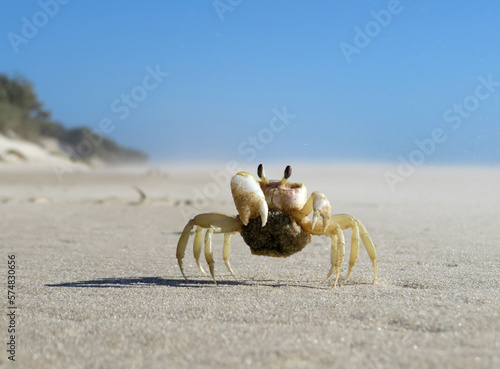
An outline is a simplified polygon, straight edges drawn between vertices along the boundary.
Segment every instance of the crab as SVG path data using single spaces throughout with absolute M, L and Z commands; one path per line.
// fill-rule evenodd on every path
M 224 233 L 223 259 L 229 272 L 236 278 L 229 262 L 230 256 L 230 236 L 236 233 L 240 233 L 253 254 L 275 257 L 286 257 L 302 250 L 311 240 L 311 235 L 320 236 L 325 235 L 331 238 L 331 267 L 326 278 L 327 281 L 335 272 L 335 280 L 333 287 L 337 285 L 345 253 L 345 241 L 343 230 L 350 228 L 352 230 L 349 266 L 346 276 L 340 285 L 344 284 L 350 275 L 358 258 L 360 237 L 374 266 L 374 284 L 377 277 L 376 249 L 364 226 L 359 220 L 348 214 L 331 214 L 331 205 L 323 193 L 316 191 L 307 199 L 307 188 L 301 183 L 288 183 L 292 173 L 291 166 L 286 166 L 282 180 L 268 180 L 265 175 L 263 165 L 259 164 L 257 172 L 260 182 L 247 172 L 239 172 L 231 178 L 231 192 L 239 215 L 231 216 L 220 213 L 205 213 L 197 215 L 186 224 L 178 242 L 176 255 L 182 275 L 187 280 L 183 266 L 185 252 L 192 229 L 196 226 L 193 250 L 194 258 L 198 267 L 203 274 L 208 277 L 200 262 L 203 240 L 205 256 L 212 279 L 217 284 L 214 273 L 214 259 L 212 253 L 212 234 L 217 233 Z M 207 230 L 203 238 L 203 229 Z

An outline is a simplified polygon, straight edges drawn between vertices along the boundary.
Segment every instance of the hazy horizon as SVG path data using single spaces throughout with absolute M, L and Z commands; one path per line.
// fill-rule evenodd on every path
M 71 128 L 84 125 L 110 136 L 122 145 L 139 149 L 149 154 L 153 163 L 211 161 L 223 163 L 235 160 L 251 167 L 260 162 L 356 162 L 428 164 L 500 164 L 500 56 L 495 47 L 500 42 L 500 26 L 496 17 L 500 4 L 491 0 L 479 3 L 448 1 L 436 3 L 418 1 L 318 2 L 211 1 L 119 3 L 94 1 L 82 3 L 51 0 L 41 0 L 33 3 L 12 3 L 0 17 L 1 41 L 0 73 L 23 75 L 33 83 L 40 99 L 57 120 Z

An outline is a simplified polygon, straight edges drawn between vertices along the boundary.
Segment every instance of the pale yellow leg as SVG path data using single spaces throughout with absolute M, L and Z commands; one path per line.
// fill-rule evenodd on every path
M 208 228 L 205 234 L 205 257 L 207 262 L 209 266 L 210 273 L 216 285 L 217 285 L 217 282 L 214 276 L 214 260 L 213 258 L 211 245 L 213 230 L 212 228 Z
M 345 250 L 345 240 L 342 229 L 337 225 L 336 228 L 332 229 L 330 236 L 332 240 L 331 251 L 331 268 L 326 278 L 328 280 L 335 271 L 336 275 L 335 281 L 333 286 L 334 288 L 337 284 L 340 274 L 340 270 L 344 260 Z
M 178 242 L 177 248 L 176 255 L 181 272 L 184 278 L 187 280 L 183 269 L 183 265 L 182 261 L 184 257 L 188 239 L 191 231 L 194 225 L 194 219 L 191 219 L 186 225 L 184 229 Z
M 242 223 L 237 217 L 232 217 L 224 214 L 216 213 L 204 213 L 196 216 L 187 223 L 178 241 L 176 255 L 181 272 L 184 278 L 187 279 L 183 269 L 183 260 L 190 233 L 194 226 L 198 226 L 196 230 L 194 241 L 193 250 L 194 257 L 200 270 L 204 275 L 208 276 L 203 269 L 199 261 L 203 240 L 203 228 L 207 228 L 207 233 L 205 236 L 205 256 L 209 265 L 212 277 L 215 282 L 214 273 L 214 262 L 211 250 L 211 235 L 214 233 L 232 234 L 241 231 Z M 225 239 L 225 247 L 228 251 L 227 252 L 229 255 L 229 246 L 226 246 L 226 238 Z M 233 272 L 229 265 L 230 272 Z M 229 239 L 227 240 L 228 245 Z
M 325 279 L 326 280 L 328 280 L 335 271 L 336 270 L 337 254 L 337 249 L 338 243 L 337 236 L 332 234 L 331 239 L 331 266 L 330 270 Z
M 200 262 L 200 258 L 203 242 L 203 228 L 198 226 L 196 230 L 194 241 L 193 252 L 194 257 L 197 265 L 200 270 L 203 274 L 204 275 L 208 277 L 207 273 L 204 270 Z
M 336 278 L 333 286 L 334 288 L 337 284 L 339 278 L 340 272 L 341 267 L 344 261 L 345 249 L 345 240 L 344 235 L 342 230 L 339 226 L 337 229 L 338 244 L 337 249 L 336 272 Z
M 350 275 L 356 263 L 359 253 L 359 231 L 358 227 L 357 222 L 354 222 L 352 228 L 351 246 L 348 272 L 345 278 L 341 284 L 340 286 L 342 286 L 346 281 Z
M 364 226 L 360 221 L 356 221 L 360 230 L 360 236 L 372 262 L 374 269 L 374 275 L 373 284 L 375 284 L 377 277 L 377 256 L 375 248 L 373 242 L 368 234 L 368 233 Z
M 226 265 L 226 266 L 232 275 L 236 278 L 236 277 L 231 267 L 229 262 L 230 256 L 230 238 L 232 234 L 227 232 L 224 236 L 223 256 L 223 259 Z
M 374 269 L 374 276 L 373 283 L 375 283 L 377 276 L 377 261 L 376 263 L 377 255 L 373 242 L 363 224 L 358 220 L 347 214 L 337 214 L 332 216 L 332 221 L 338 224 L 343 229 L 351 228 L 353 233 L 353 239 L 351 245 L 351 252 L 350 265 L 346 280 L 349 275 L 357 259 L 357 255 L 359 252 L 359 237 L 362 240 L 366 250 L 372 262 Z
M 373 283 L 375 283 L 377 276 L 377 257 L 374 245 L 371 239 L 362 223 L 350 215 L 346 214 L 337 214 L 329 216 L 327 211 L 323 217 L 321 213 L 318 213 L 319 209 L 328 209 L 327 203 L 323 201 L 323 197 L 318 195 L 311 196 L 302 209 L 295 213 L 293 215 L 298 224 L 305 230 L 314 235 L 329 235 L 332 239 L 331 259 L 332 265 L 326 279 L 330 278 L 336 271 L 336 278 L 334 284 L 335 287 L 338 281 L 341 267 L 344 260 L 345 250 L 345 241 L 343 231 L 348 228 L 352 228 L 351 252 L 350 250 L 349 268 L 346 277 L 341 285 L 348 279 L 356 263 L 359 253 L 359 240 L 361 239 L 372 261 L 374 269 L 374 276 Z M 312 222 L 307 216 L 311 211 L 315 212 Z M 325 223 L 327 219 L 329 222 L 328 226 L 325 230 Z

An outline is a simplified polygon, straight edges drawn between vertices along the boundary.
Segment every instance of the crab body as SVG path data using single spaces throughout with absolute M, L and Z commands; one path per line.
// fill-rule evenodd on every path
M 250 220 L 248 224 L 242 227 L 241 234 L 246 244 L 250 247 L 252 254 L 259 255 L 277 257 L 286 257 L 301 251 L 311 240 L 311 235 L 296 223 L 294 218 L 279 210 L 269 210 L 268 217 L 266 225 L 262 227 L 260 216 Z
M 235 275 L 229 263 L 230 245 L 229 241 L 232 234 L 240 232 L 245 242 L 250 247 L 252 254 L 276 257 L 287 257 L 302 250 L 311 240 L 311 235 L 327 235 L 332 239 L 331 254 L 332 265 L 326 279 L 336 272 L 335 286 L 338 280 L 345 253 L 345 243 L 343 229 L 352 228 L 351 249 L 349 267 L 344 283 L 350 275 L 358 257 L 360 237 L 374 265 L 374 283 L 377 275 L 376 253 L 373 243 L 362 223 L 350 215 L 344 214 L 331 215 L 331 206 L 325 195 L 315 190 L 308 199 L 306 187 L 301 183 L 289 183 L 288 179 L 291 175 L 291 166 L 286 167 L 282 181 L 270 181 L 266 178 L 262 164 L 258 168 L 259 182 L 248 172 L 238 172 L 231 180 L 231 189 L 238 215 L 233 217 L 218 213 L 209 213 L 201 214 L 190 220 L 183 231 L 177 246 L 177 258 L 182 273 L 185 278 L 182 262 L 191 230 L 196 226 L 193 253 L 199 269 L 206 275 L 199 260 L 204 240 L 205 255 L 212 277 L 215 282 L 211 242 L 213 233 L 224 233 L 223 258 L 229 271 Z M 207 229 L 203 239 L 203 229 Z

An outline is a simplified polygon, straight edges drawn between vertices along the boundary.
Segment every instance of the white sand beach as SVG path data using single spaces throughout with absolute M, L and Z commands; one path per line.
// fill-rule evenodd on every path
M 193 258 L 190 241 L 184 263 L 188 280 L 183 280 L 175 256 L 178 237 L 191 214 L 213 211 L 236 214 L 229 187 L 229 174 L 223 164 L 200 168 L 178 165 L 152 169 L 76 171 L 65 173 L 60 179 L 51 169 L 35 170 L 4 165 L 0 169 L 0 241 L 3 282 L 0 336 L 4 345 L 8 342 L 6 280 L 8 255 L 16 255 L 16 363 L 10 362 L 5 348 L 0 355 L 0 367 L 15 368 L 445 368 L 500 368 L 500 262 L 499 197 L 500 169 L 484 167 L 420 167 L 392 192 L 383 175 L 393 166 L 349 164 L 314 165 L 287 163 L 294 167 L 291 181 L 304 182 L 310 193 L 317 189 L 329 198 L 334 213 L 348 213 L 362 220 L 374 241 L 378 255 L 378 281 L 372 286 L 373 268 L 363 247 L 351 277 L 342 288 L 332 288 L 333 281 L 324 279 L 330 267 L 330 239 L 316 236 L 303 251 L 285 259 L 254 256 L 239 235 L 232 236 L 231 264 L 237 276 L 236 280 L 227 270 L 222 259 L 222 235 L 215 235 L 213 244 L 217 285 L 200 273 Z M 268 177 L 281 178 L 283 167 L 266 167 Z M 347 257 L 340 276 L 346 276 Z M 244 166 L 253 174 L 257 168 Z M 350 231 L 345 232 L 349 246 Z

